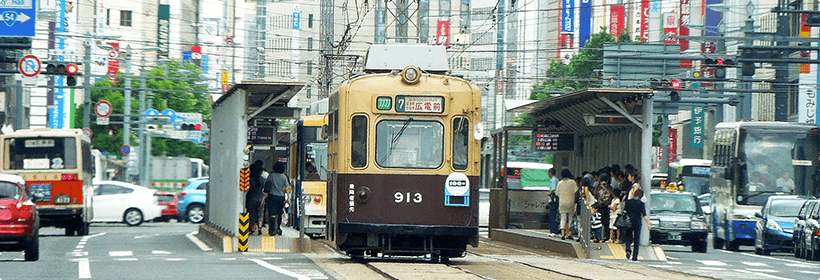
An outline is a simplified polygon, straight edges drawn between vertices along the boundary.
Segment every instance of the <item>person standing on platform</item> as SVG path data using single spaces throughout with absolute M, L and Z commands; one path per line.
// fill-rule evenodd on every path
M 625 250 L 627 259 L 631 259 L 633 261 L 637 261 L 640 244 L 640 237 L 641 229 L 645 219 L 648 227 L 649 223 L 646 214 L 646 209 L 645 204 L 642 200 L 644 193 L 642 189 L 638 189 L 634 191 L 633 198 L 627 200 L 625 204 L 625 213 L 629 216 L 632 226 L 626 229 L 621 229 L 625 231 Z M 632 248 L 630 251 L 630 244 Z
M 262 205 L 263 195 L 264 180 L 262 176 L 263 169 L 263 161 L 258 160 L 249 167 L 249 186 L 245 200 L 245 207 L 249 217 L 249 225 L 251 234 L 255 233 L 261 235 L 260 214 Z
M 284 162 L 277 162 L 273 167 L 273 173 L 269 175 L 264 186 L 264 193 L 266 194 L 265 203 L 269 217 L 269 225 L 268 234 L 272 236 L 275 235 L 281 235 L 282 233 L 281 227 L 282 215 L 284 211 L 285 195 L 285 188 L 290 185 L 288 177 L 284 174 L 286 167 Z
M 563 169 L 561 176 L 562 178 L 557 185 L 556 190 L 559 202 L 559 206 L 560 222 L 562 239 L 571 238 L 571 232 L 569 228 L 572 216 L 575 212 L 576 208 L 575 198 L 575 194 L 578 190 L 578 187 L 571 172 L 567 169 Z

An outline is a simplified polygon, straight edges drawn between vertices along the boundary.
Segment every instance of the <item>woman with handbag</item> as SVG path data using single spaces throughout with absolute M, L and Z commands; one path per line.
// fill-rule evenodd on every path
M 646 210 L 644 202 L 641 199 L 644 193 L 642 189 L 636 189 L 633 194 L 633 198 L 626 201 L 625 204 L 625 214 L 629 219 L 632 227 L 622 228 L 625 232 L 625 250 L 627 259 L 631 259 L 633 261 L 637 261 L 638 254 L 640 243 L 640 238 L 641 228 L 644 220 L 646 220 L 646 224 L 649 225 L 648 219 L 646 215 Z M 631 244 L 632 250 L 629 249 Z
M 576 208 L 575 198 L 575 194 L 578 188 L 573 176 L 568 169 L 563 169 L 561 174 L 562 178 L 559 182 L 556 188 L 556 193 L 559 198 L 559 204 L 560 224 L 562 240 L 567 238 L 571 238 L 571 232 L 569 229 L 570 222 L 573 214 Z
M 267 179 L 263 190 L 266 195 L 265 198 L 265 205 L 268 211 L 270 221 L 269 224 L 268 235 L 282 235 L 281 224 L 285 199 L 286 188 L 289 188 L 290 183 L 288 178 L 284 173 L 286 169 L 285 163 L 281 162 L 277 162 L 273 167 L 273 174 L 270 174 Z

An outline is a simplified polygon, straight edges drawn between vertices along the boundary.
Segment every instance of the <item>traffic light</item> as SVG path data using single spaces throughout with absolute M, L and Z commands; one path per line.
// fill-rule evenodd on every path
M 79 72 L 79 68 L 80 62 L 54 61 L 43 61 L 45 71 L 41 74 L 52 75 L 57 75 L 66 76 L 66 86 L 77 86 L 77 76 L 82 76 Z
M 202 124 L 198 123 L 182 123 L 180 126 L 180 130 L 187 131 L 200 131 L 202 128 Z
M 703 67 L 708 67 L 714 69 L 714 78 L 721 79 L 726 79 L 726 67 L 734 67 L 734 61 L 730 59 L 717 58 L 717 59 L 710 58 L 703 61 Z

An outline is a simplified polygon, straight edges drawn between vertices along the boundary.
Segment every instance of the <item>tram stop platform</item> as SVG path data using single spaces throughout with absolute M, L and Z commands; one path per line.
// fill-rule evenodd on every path
M 300 240 L 299 235 L 299 231 L 283 225 L 282 228 L 283 234 L 276 236 L 268 236 L 266 227 L 262 231 L 263 235 L 249 234 L 247 252 L 284 252 L 307 253 L 311 252 L 311 239 L 306 235 Z M 239 247 L 239 238 L 213 225 L 205 223 L 199 226 L 199 231 L 194 235 L 214 250 L 220 250 L 225 253 L 232 252 L 240 252 Z
M 581 259 L 626 259 L 626 254 L 623 244 L 609 243 L 602 243 L 601 250 L 595 250 L 597 243 L 590 243 L 589 255 L 585 249 L 577 239 L 571 240 L 570 239 L 562 240 L 559 235 L 550 233 L 549 230 L 531 229 L 491 229 L 489 231 L 489 238 L 492 240 L 532 248 L 541 249 L 554 252 Z M 668 261 L 661 247 L 656 245 L 642 246 L 639 248 L 638 260 Z

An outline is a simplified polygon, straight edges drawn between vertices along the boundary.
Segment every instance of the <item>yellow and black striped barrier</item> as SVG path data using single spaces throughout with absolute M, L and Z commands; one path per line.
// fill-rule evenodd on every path
M 248 252 L 249 228 L 249 212 L 244 212 L 239 214 L 239 231 L 238 248 L 240 252 Z
M 240 185 L 239 187 L 241 191 L 248 191 L 249 187 L 250 178 L 249 177 L 249 168 L 244 168 L 240 169 Z

